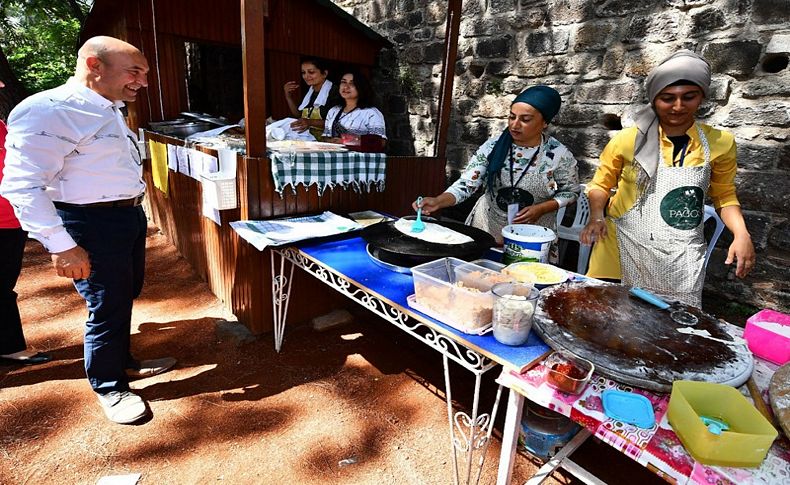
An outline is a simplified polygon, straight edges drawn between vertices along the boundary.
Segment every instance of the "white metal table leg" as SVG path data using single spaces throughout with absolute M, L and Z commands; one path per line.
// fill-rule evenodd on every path
M 593 434 L 586 428 L 582 428 L 557 454 L 548 461 L 527 481 L 525 485 L 538 485 L 551 475 L 555 469 L 560 467 L 565 468 L 575 476 L 584 482 L 590 484 L 601 485 L 606 483 L 599 480 L 590 474 L 573 462 L 570 462 L 567 468 L 564 465 L 565 459 Z
M 294 264 L 289 260 L 279 250 L 271 249 L 270 254 L 271 263 L 272 283 L 273 314 L 274 334 L 274 342 L 276 352 L 280 352 L 283 340 L 289 302 L 291 286 L 293 278 Z M 275 264 L 275 253 L 280 257 L 279 266 Z M 285 270 L 290 270 L 287 278 L 285 275 Z
M 508 485 L 511 481 L 519 431 L 522 415 L 524 400 L 525 398 L 519 393 L 510 388 L 505 421 L 502 439 L 502 445 L 499 464 L 497 480 L 497 485 Z
M 502 385 L 499 386 L 491 414 L 478 414 L 482 373 L 475 373 L 475 388 L 472 409 L 472 416 L 460 411 L 453 414 L 451 388 L 449 372 L 449 360 L 446 354 L 443 354 L 447 408 L 450 433 L 454 478 L 454 484 L 464 483 L 465 484 L 478 483 L 480 478 L 493 427 L 494 418 L 497 412 L 502 392 Z M 466 460 L 465 473 L 461 483 L 458 464 L 458 452 L 465 454 Z M 478 452 L 478 461 L 474 481 L 472 481 L 472 465 L 475 460 L 475 452 Z

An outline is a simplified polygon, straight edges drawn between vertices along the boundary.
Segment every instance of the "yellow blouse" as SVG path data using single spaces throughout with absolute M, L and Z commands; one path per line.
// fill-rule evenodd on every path
M 611 189 L 616 188 L 616 192 L 610 198 L 607 209 L 607 237 L 595 244 L 592 251 L 587 275 L 591 277 L 621 279 L 620 262 L 614 223 L 610 218 L 623 216 L 635 203 L 637 198 L 636 177 L 636 170 L 633 165 L 634 149 L 637 127 L 632 127 L 619 131 L 607 145 L 600 156 L 600 165 L 591 181 L 587 186 L 586 194 L 595 189 L 610 193 Z M 707 195 L 711 198 L 716 209 L 733 205 L 740 205 L 736 195 L 734 180 L 736 173 L 736 146 L 733 134 L 699 123 L 700 127 L 707 138 L 710 149 L 711 179 Z M 703 164 L 705 160 L 703 148 L 695 125 L 686 132 L 690 139 L 683 166 L 698 166 Z M 673 145 L 659 126 L 659 133 L 662 146 L 661 152 L 665 166 L 672 166 Z

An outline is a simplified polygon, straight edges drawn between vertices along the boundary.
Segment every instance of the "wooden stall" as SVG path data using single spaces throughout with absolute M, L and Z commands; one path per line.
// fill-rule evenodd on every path
M 237 179 L 238 209 L 221 211 L 221 226 L 201 216 L 201 185 L 185 175 L 170 171 L 168 196 L 153 188 L 150 163 L 145 163 L 145 176 L 150 188 L 147 196 L 148 214 L 223 303 L 256 334 L 272 330 L 271 272 L 268 251 L 260 252 L 237 236 L 228 223 L 240 219 L 264 219 L 330 210 L 336 213 L 373 209 L 399 215 L 410 213 L 410 204 L 418 194 L 436 194 L 444 188 L 446 160 L 442 152 L 434 157 L 388 157 L 384 192 L 357 192 L 339 187 L 319 195 L 315 187 L 286 190 L 281 197 L 274 189 L 270 160 L 265 157 L 265 118 L 282 118 L 288 114 L 282 87 L 286 81 L 300 79 L 300 57 L 315 56 L 372 70 L 378 52 L 390 43 L 328 0 L 96 0 L 85 24 L 82 35 L 83 40 L 95 35 L 112 35 L 140 47 L 151 65 L 148 87 L 128 109 L 128 122 L 133 129 L 146 127 L 149 122 L 172 119 L 191 108 L 192 96 L 186 75 L 189 46 L 195 44 L 241 49 L 243 111 L 246 121 L 246 155 L 238 155 Z M 310 306 L 292 302 L 289 319 L 300 321 L 328 308 L 330 293 L 310 277 L 300 274 L 294 283 L 303 295 L 313 293 Z M 443 93 L 451 93 L 454 62 L 448 62 L 443 73 Z M 438 121 L 440 134 L 446 133 L 449 103 L 442 103 Z M 146 139 L 180 145 L 184 141 L 146 131 Z M 460 2 L 450 1 L 449 32 L 460 14 Z M 447 54 L 454 60 L 457 36 L 448 36 Z M 216 155 L 210 148 L 198 149 Z M 315 287 L 315 291 L 304 291 L 304 287 Z M 228 87 L 235 79 L 227 79 Z M 234 115 L 230 112 L 213 114 Z

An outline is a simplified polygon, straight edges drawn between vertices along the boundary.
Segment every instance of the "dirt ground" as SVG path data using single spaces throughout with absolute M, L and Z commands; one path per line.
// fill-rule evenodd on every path
M 305 324 L 290 322 L 282 354 L 275 354 L 271 334 L 253 339 L 228 313 L 155 227 L 149 230 L 146 286 L 134 309 L 132 347 L 138 359 L 173 355 L 180 363 L 170 373 L 134 382 L 133 386 L 150 404 L 154 417 L 134 427 L 107 422 L 83 373 L 82 329 L 87 310 L 68 280 L 55 277 L 48 257 L 38 243 L 28 242 L 24 271 L 17 288 L 28 345 L 52 353 L 55 361 L 38 367 L 0 367 L 0 484 L 93 484 L 102 476 L 141 473 L 140 484 L 192 484 L 215 483 L 254 484 L 348 483 L 361 484 L 452 484 L 452 465 L 440 354 L 360 308 L 352 324 L 318 333 Z M 573 456 L 612 483 L 663 483 L 657 477 L 595 440 L 590 440 Z M 495 484 L 506 393 L 504 394 L 480 483 Z M 453 395 L 461 407 L 471 405 L 473 381 L 469 372 L 453 368 Z M 513 483 L 523 483 L 540 464 L 523 453 L 516 461 Z M 485 375 L 482 406 L 489 410 L 495 395 L 497 369 Z M 577 483 L 566 474 L 555 473 L 548 483 Z M 343 467 L 341 460 L 354 462 Z

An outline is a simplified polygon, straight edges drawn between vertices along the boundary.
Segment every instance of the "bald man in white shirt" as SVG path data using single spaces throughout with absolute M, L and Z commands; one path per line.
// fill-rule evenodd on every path
M 107 417 L 116 423 L 129 424 L 147 417 L 149 412 L 145 402 L 130 390 L 129 378 L 150 376 L 169 370 L 177 362 L 171 358 L 137 361 L 130 355 L 131 305 L 142 289 L 145 259 L 146 218 L 141 206 L 145 189 L 142 177 L 142 161 L 136 145 L 136 138 L 126 125 L 120 110 L 126 102 L 134 101 L 139 90 L 147 86 L 148 63 L 142 53 L 134 46 L 118 39 L 103 36 L 90 39 L 80 48 L 75 75 L 62 86 L 30 96 L 9 114 L 6 162 L 0 193 L 10 201 L 23 228 L 49 250 L 57 275 L 73 279 L 77 290 L 87 303 L 89 314 L 85 329 L 84 348 L 86 374 Z

